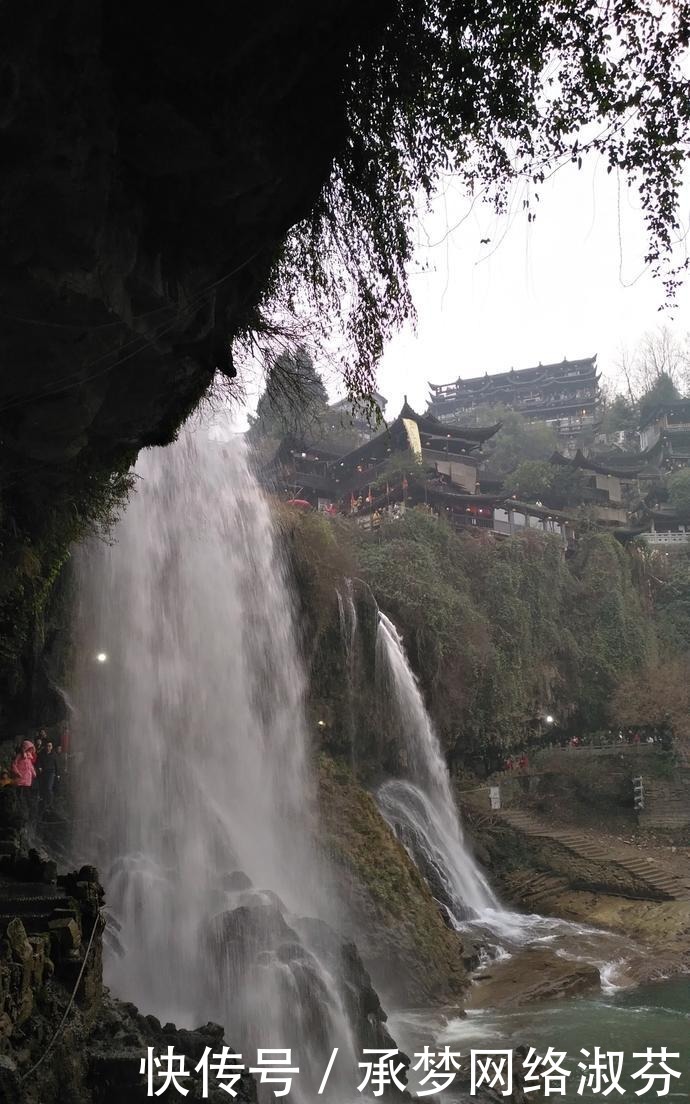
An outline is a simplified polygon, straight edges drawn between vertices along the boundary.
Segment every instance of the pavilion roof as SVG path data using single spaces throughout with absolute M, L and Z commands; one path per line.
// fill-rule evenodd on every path
M 429 384 L 431 391 L 437 392 L 449 387 L 455 387 L 459 393 L 474 393 L 478 395 L 485 391 L 489 392 L 507 388 L 511 390 L 525 386 L 543 385 L 553 382 L 565 382 L 573 380 L 598 379 L 595 356 L 575 360 L 550 363 L 519 370 L 511 369 L 505 372 L 463 379 L 459 377 L 451 384 Z
M 381 460 L 396 448 L 407 448 L 408 442 L 404 419 L 412 421 L 418 426 L 422 448 L 426 447 L 425 441 L 439 445 L 442 438 L 443 442 L 453 441 L 465 447 L 466 452 L 473 451 L 497 432 L 501 423 L 486 427 L 468 427 L 442 422 L 432 416 L 417 414 L 406 400 L 399 414 L 382 433 L 342 456 L 335 464 L 339 468 L 351 468 L 366 460 Z
M 659 404 L 650 410 L 646 416 L 640 423 L 640 429 L 643 429 L 658 418 L 666 414 L 680 413 L 684 415 L 690 415 L 690 398 L 686 398 L 670 402 Z
M 634 462 L 634 466 L 621 465 L 618 457 L 613 464 L 605 458 L 601 460 L 596 458 L 586 457 L 579 448 L 574 457 L 568 458 L 557 450 L 551 455 L 550 462 L 555 465 L 590 471 L 599 474 L 613 476 L 620 478 L 635 478 L 644 465 L 644 460 L 639 454 L 629 459 Z

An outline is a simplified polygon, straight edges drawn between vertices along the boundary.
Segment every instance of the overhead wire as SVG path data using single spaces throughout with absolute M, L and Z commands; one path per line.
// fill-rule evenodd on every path
M 162 324 L 151 336 L 137 335 L 122 345 L 111 349 L 97 357 L 89 363 L 55 381 L 28 395 L 0 404 L 0 413 L 10 410 L 34 401 L 40 396 L 50 396 L 63 393 L 108 373 L 119 367 L 152 346 L 175 327 L 180 319 L 194 310 L 220 286 L 250 264 L 261 251 L 257 250 L 239 265 L 195 294 L 184 307 L 179 308 L 171 320 Z M 109 364 L 95 372 L 89 371 L 113 356 L 117 356 L 115 363 Z M 140 342 L 140 346 L 123 356 L 117 355 L 128 349 Z

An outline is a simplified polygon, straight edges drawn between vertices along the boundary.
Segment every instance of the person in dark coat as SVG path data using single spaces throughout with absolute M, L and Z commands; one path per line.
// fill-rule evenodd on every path
M 58 777 L 59 760 L 51 740 L 47 740 L 37 760 L 39 791 L 44 810 L 49 812 L 52 808 L 55 788 Z

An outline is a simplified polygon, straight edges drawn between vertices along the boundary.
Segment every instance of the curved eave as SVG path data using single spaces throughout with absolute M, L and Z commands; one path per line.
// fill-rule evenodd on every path
M 610 476 L 622 479 L 631 478 L 636 478 L 644 465 L 628 469 L 619 469 L 601 464 L 585 457 L 579 449 L 573 458 L 568 458 L 556 450 L 550 458 L 550 463 L 560 466 L 583 470 L 606 476 Z

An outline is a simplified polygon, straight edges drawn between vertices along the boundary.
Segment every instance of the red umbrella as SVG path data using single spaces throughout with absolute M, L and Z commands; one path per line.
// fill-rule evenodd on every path
M 287 504 L 303 510 L 308 510 L 312 508 L 311 503 L 306 500 L 302 499 L 292 499 L 287 501 Z

